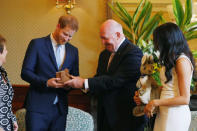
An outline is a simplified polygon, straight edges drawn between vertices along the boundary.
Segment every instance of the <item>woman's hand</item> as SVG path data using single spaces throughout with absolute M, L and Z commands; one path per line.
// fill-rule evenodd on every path
M 145 113 L 149 118 L 153 116 L 153 110 L 155 109 L 156 105 L 155 104 L 155 100 L 150 101 L 145 107 L 144 110 Z
M 15 122 L 13 123 L 14 131 L 18 131 L 18 126 L 17 122 Z
M 135 93 L 134 100 L 137 105 L 141 105 L 141 99 L 139 97 L 139 92 L 137 90 Z

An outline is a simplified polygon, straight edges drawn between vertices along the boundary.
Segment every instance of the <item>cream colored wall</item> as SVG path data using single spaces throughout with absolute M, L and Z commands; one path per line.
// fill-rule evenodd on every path
M 7 40 L 7 48 L 8 50 L 7 61 L 5 65 L 3 65 L 6 69 L 8 73 L 9 78 L 12 84 L 27 84 L 20 78 L 20 74 L 22 63 L 28 43 L 33 38 L 45 36 L 52 32 L 55 28 L 58 18 L 65 13 L 64 9 L 57 9 L 55 6 L 55 0 L 1 0 L 0 5 L 0 32 Z M 97 61 L 99 53 L 102 49 L 102 45 L 99 36 L 99 28 L 101 23 L 105 20 L 106 16 L 105 4 L 104 0 L 79 0 L 80 2 L 78 6 L 72 10 L 72 14 L 78 18 L 80 27 L 78 32 L 76 33 L 71 42 L 74 45 L 79 48 L 80 69 L 80 73 L 82 77 L 89 77 L 96 73 Z

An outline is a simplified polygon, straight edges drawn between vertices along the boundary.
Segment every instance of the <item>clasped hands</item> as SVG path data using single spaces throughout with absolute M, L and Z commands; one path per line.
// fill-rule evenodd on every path
M 59 83 L 58 81 L 62 80 L 59 78 L 52 78 L 47 81 L 47 85 L 48 87 L 59 88 L 65 88 L 70 87 L 78 89 L 80 89 L 84 88 L 84 81 L 85 81 L 84 79 L 80 77 L 76 77 L 71 75 L 71 80 L 69 80 L 63 83 Z
M 149 101 L 149 103 L 145 106 L 144 111 L 144 112 L 149 118 L 153 116 L 153 111 L 155 108 L 155 100 L 153 100 Z M 137 105 L 141 105 L 142 103 L 140 98 L 139 97 L 139 92 L 137 91 L 135 92 L 134 101 L 135 101 Z

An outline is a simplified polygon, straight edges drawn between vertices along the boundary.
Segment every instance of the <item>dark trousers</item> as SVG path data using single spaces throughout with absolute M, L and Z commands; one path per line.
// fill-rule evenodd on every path
M 143 116 L 137 117 L 133 116 L 132 119 L 132 130 L 130 131 L 144 131 L 144 128 L 148 120 L 148 119 L 144 114 Z
M 52 109 L 45 109 L 47 110 L 51 110 L 50 113 L 41 113 L 37 112 L 27 111 L 26 116 L 26 130 L 29 131 L 65 131 L 66 125 L 66 116 L 61 113 L 57 104 L 56 103 L 53 107 L 52 105 Z
M 111 125 L 108 120 L 105 113 L 103 111 L 103 114 L 98 116 L 98 123 L 97 128 L 98 130 L 96 131 L 144 131 L 145 123 L 146 125 L 147 120 L 146 116 L 136 117 L 129 116 L 131 119 L 132 120 L 128 119 L 128 121 L 125 121 L 123 118 L 124 122 L 120 121 L 115 124 L 116 125 Z

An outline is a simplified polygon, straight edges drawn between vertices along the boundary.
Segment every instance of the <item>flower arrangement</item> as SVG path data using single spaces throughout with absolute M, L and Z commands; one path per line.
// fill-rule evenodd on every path
M 153 67 L 154 67 L 152 74 L 153 79 L 156 81 L 158 86 L 161 87 L 162 87 L 162 84 L 160 78 L 160 73 L 161 65 L 157 62 L 158 63 L 153 63 Z

